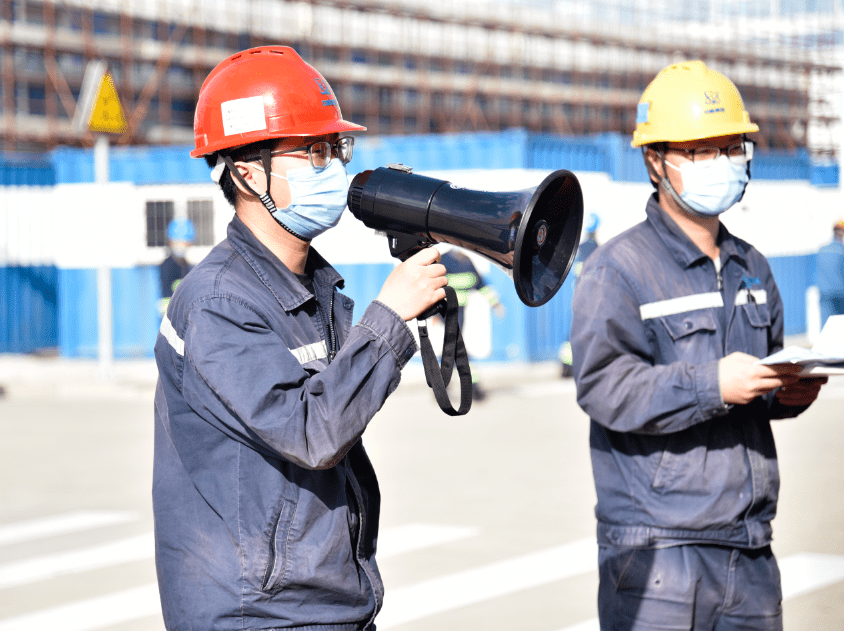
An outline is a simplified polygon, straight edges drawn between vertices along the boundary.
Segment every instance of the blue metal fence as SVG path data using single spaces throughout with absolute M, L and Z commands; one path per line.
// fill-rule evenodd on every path
M 568 169 L 574 171 L 607 172 L 614 181 L 648 182 L 640 150 L 629 146 L 629 137 L 614 132 L 587 137 L 569 137 L 537 134 L 518 129 L 499 132 L 428 135 L 358 137 L 349 171 L 353 173 L 397 162 L 413 167 L 417 171 L 472 169 Z M 162 147 L 113 147 L 110 153 L 111 181 L 127 181 L 139 184 L 183 183 L 205 183 L 209 181 L 209 169 L 204 160 L 189 158 L 190 146 L 179 145 Z M 19 156 L 0 159 L 0 185 L 92 182 L 94 178 L 93 149 L 59 148 L 46 157 L 40 156 L 22 160 Z M 757 150 L 751 167 L 753 178 L 768 180 L 806 180 L 817 186 L 838 186 L 838 164 L 814 163 L 805 148 L 795 151 Z
M 0 352 L 27 353 L 42 349 L 56 347 L 58 343 L 57 289 L 58 283 L 56 266 L 47 265 L 40 266 L 0 266 Z
M 413 166 L 417 171 L 460 169 L 558 169 L 605 172 L 617 181 L 648 181 L 639 149 L 630 148 L 628 138 L 614 133 L 585 138 L 538 135 L 519 130 L 494 133 L 358 138 L 350 173 L 398 162 Z M 58 270 L 51 265 L 25 266 L 9 263 L 0 269 L 0 352 L 28 352 L 47 347 L 58 347 L 63 356 L 95 358 L 97 351 L 96 270 Z M 519 359 L 529 361 L 552 359 L 569 334 L 573 280 L 568 278 L 556 297 L 541 309 L 523 309 L 510 279 L 495 268 L 487 279 L 499 292 L 510 315 L 504 320 L 492 319 L 492 360 Z M 115 355 L 119 357 L 150 356 L 159 320 L 155 308 L 158 290 L 157 267 L 141 267 L 113 270 Z M 209 170 L 204 161 L 189 158 L 189 146 L 113 148 L 110 158 L 111 179 L 142 184 L 208 182 Z M 0 155 L 0 185 L 45 185 L 93 181 L 93 151 L 63 148 L 44 156 Z M 805 332 L 806 315 L 805 288 L 813 283 L 814 255 L 769 259 L 784 299 L 786 335 Z M 818 186 L 838 186 L 838 164 L 814 164 L 807 152 L 757 152 L 753 162 L 753 177 L 758 179 L 803 180 Z M 347 292 L 356 302 L 358 315 L 376 295 L 393 266 L 389 264 L 337 266 L 348 282 Z

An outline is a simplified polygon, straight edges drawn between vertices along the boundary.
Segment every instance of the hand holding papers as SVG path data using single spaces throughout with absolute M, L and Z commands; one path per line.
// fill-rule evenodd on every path
M 798 375 L 803 376 L 819 376 L 844 375 L 844 315 L 838 315 L 829 317 L 815 345 L 810 349 L 794 346 L 787 347 L 782 350 L 759 361 L 762 365 L 785 364 L 790 363 L 800 365 L 803 369 Z

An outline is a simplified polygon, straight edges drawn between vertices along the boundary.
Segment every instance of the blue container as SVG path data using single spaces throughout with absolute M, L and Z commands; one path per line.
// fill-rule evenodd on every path
M 40 349 L 53 348 L 58 345 L 58 327 L 57 294 L 58 276 L 55 266 L 10 266 L 0 268 L 0 352 L 13 353 L 29 353 Z

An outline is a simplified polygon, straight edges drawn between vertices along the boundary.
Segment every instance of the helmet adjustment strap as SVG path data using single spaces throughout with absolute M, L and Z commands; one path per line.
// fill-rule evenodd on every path
M 665 156 L 665 151 L 658 152 L 662 162 L 663 174 L 659 184 L 664 188 L 682 210 L 694 217 L 703 218 L 707 216 L 692 208 L 689 204 L 684 201 L 676 191 L 670 181 L 667 175 L 668 174 Z

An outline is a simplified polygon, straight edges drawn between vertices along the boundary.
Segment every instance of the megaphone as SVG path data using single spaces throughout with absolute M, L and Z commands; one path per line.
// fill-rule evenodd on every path
M 413 174 L 411 168 L 401 164 L 390 164 L 385 167 L 364 171 L 354 177 L 348 192 L 348 206 L 353 215 L 368 227 L 387 234 L 391 254 L 403 261 L 418 250 L 436 243 L 448 243 L 480 254 L 500 267 L 513 279 L 518 296 L 526 306 L 536 307 L 547 303 L 561 287 L 574 261 L 580 240 L 583 217 L 583 201 L 581 187 L 574 174 L 566 170 L 557 170 L 550 174 L 535 188 L 512 192 L 490 192 L 465 189 L 445 181 Z

